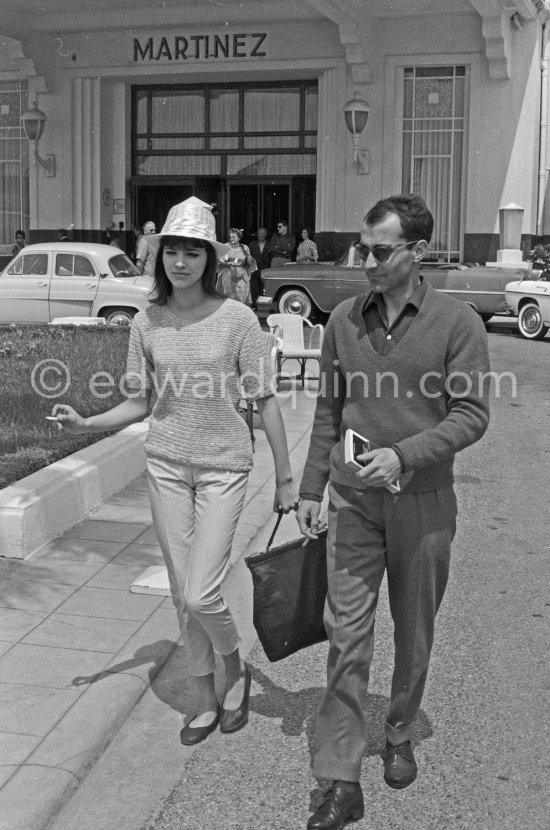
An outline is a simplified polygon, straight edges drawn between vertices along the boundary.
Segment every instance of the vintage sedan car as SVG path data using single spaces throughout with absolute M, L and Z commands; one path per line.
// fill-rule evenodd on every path
M 353 246 L 335 263 L 320 263 L 310 264 L 290 263 L 278 268 L 272 268 L 261 271 L 265 296 L 257 298 L 259 308 L 297 314 L 307 318 L 321 314 L 329 314 L 342 300 L 366 292 L 368 284 L 357 250 Z M 524 272 L 520 267 L 517 271 L 499 267 L 431 264 L 427 263 L 421 267 L 421 273 L 436 289 L 468 303 L 486 322 L 496 313 L 508 313 L 503 290 L 514 274 L 521 278 Z
M 151 277 L 141 276 L 126 254 L 112 245 L 79 242 L 52 242 L 28 245 L 0 272 L 0 322 L 47 323 L 55 318 L 72 317 L 102 317 L 108 322 L 128 324 L 136 312 L 145 308 L 153 283 Z
M 517 314 L 519 331 L 523 337 L 532 340 L 536 340 L 544 338 L 550 327 L 550 282 L 548 277 L 543 271 L 532 270 L 524 273 L 523 277 L 509 282 L 506 287 L 505 292 L 506 301 L 512 313 Z

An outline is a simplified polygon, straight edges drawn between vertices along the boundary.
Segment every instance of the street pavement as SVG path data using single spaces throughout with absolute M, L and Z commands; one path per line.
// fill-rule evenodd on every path
M 140 477 L 28 560 L 0 559 L 0 830 L 39 830 L 49 827 L 65 803 L 79 787 L 120 728 L 171 657 L 166 672 L 178 672 L 171 691 L 165 694 L 181 718 L 192 711 L 193 699 L 181 648 L 177 648 L 178 628 L 170 597 L 130 593 L 130 585 L 149 567 L 163 562 L 154 531 L 144 477 Z M 245 503 L 236 533 L 225 592 L 238 620 L 250 611 L 246 603 L 251 581 L 242 557 L 261 548 L 251 546 L 257 535 L 273 525 L 274 467 L 268 443 L 256 413 L 254 468 L 249 478 Z M 294 473 L 298 479 L 305 459 L 318 382 L 311 376 L 303 390 L 292 380 L 282 380 L 279 395 Z M 298 535 L 294 518 L 286 517 L 280 537 Z M 318 366 L 313 360 L 306 370 L 316 377 Z M 285 364 L 285 373 L 298 370 L 297 362 Z M 100 827 L 114 826 L 107 817 Z
M 45 560 L 7 564 L 10 597 L 24 596 L 35 622 L 28 635 L 20 618 L 20 640 L 2 638 L 0 664 L 2 743 L 4 786 L 0 791 L 0 828 L 8 830 L 143 830 L 292 830 L 303 827 L 322 794 L 311 772 L 316 713 L 324 685 L 325 643 L 275 664 L 267 662 L 251 625 L 251 588 L 243 554 L 263 548 L 272 523 L 269 500 L 272 495 L 271 467 L 263 433 L 257 430 L 256 474 L 263 470 L 263 483 L 250 501 L 225 591 L 236 616 L 253 677 L 249 726 L 232 736 L 217 732 L 195 749 L 180 746 L 178 734 L 185 716 L 193 712 L 194 693 L 181 648 L 174 647 L 176 633 L 170 600 L 127 594 L 127 587 L 139 570 L 158 561 L 140 483 L 130 492 L 141 494 L 126 521 L 121 518 L 122 496 L 85 521 L 76 547 L 74 531 Z M 510 372 L 494 395 L 492 425 L 481 443 L 461 453 L 456 463 L 456 487 L 460 511 L 449 586 L 439 615 L 432 663 L 417 729 L 418 780 L 403 792 L 389 789 L 382 780 L 383 723 L 390 688 L 393 650 L 391 624 L 385 589 L 381 594 L 377 618 L 377 639 L 370 686 L 364 704 L 371 731 L 362 777 L 366 803 L 365 818 L 351 827 L 382 830 L 407 827 L 413 830 L 548 830 L 550 823 L 548 737 L 550 638 L 550 542 L 546 522 L 550 476 L 550 339 L 533 344 L 491 325 L 489 338 L 494 372 Z M 295 402 L 281 400 L 296 474 L 303 464 L 314 401 L 298 392 Z M 33 598 L 32 578 L 18 573 L 27 564 L 56 569 L 54 580 L 44 572 L 50 592 Z M 79 569 L 98 566 L 78 588 L 67 583 Z M 119 622 L 135 626 L 117 652 L 113 638 L 122 636 Z M 280 541 L 296 535 L 293 517 L 285 518 Z M 73 631 L 78 646 L 59 641 L 60 625 Z M 131 702 L 124 683 L 140 682 L 141 693 Z M 29 807 L 30 792 L 42 799 L 44 815 Z M 104 542 L 107 531 L 125 536 L 118 542 Z M 65 696 L 69 694 L 79 717 L 72 719 Z M 12 586 L 17 580 L 27 583 L 24 595 Z M 49 788 L 57 794 L 48 804 L 42 793 Z M 97 748 L 91 755 L 82 751 L 85 741 Z M 21 604 L 0 610 L 23 613 Z M 46 612 L 44 596 L 57 604 Z M 41 662 L 33 656 L 39 647 L 45 651 Z M 63 562 L 64 583 L 56 563 Z M 99 538 L 89 540 L 91 525 Z M 64 791 L 57 785 L 68 775 Z

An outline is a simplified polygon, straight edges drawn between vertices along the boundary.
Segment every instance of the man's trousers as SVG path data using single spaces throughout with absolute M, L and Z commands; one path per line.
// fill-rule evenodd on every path
M 319 778 L 359 781 L 361 762 L 366 749 L 368 728 L 361 703 L 369 681 L 369 670 L 374 648 L 374 621 L 380 585 L 386 570 L 390 608 L 394 624 L 394 667 L 390 703 L 385 726 L 387 740 L 395 745 L 411 738 L 423 694 L 434 635 L 435 618 L 447 584 L 451 543 L 456 529 L 456 498 L 452 487 L 426 492 L 393 495 L 384 488 L 355 489 L 331 483 L 329 487 L 329 519 L 327 541 L 328 592 L 324 619 L 330 643 L 327 668 L 327 688 L 319 713 L 317 731 L 317 750 L 312 771 Z

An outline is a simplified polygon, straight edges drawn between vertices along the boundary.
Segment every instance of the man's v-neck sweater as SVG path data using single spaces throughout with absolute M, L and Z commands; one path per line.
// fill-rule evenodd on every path
M 466 304 L 448 297 L 428 286 L 423 302 L 405 335 L 386 356 L 378 354 L 370 342 L 362 312 L 365 302 L 365 295 L 342 302 L 332 313 L 326 328 L 320 367 L 320 386 L 308 457 L 300 488 L 301 494 L 322 497 L 327 480 L 361 489 L 367 486 L 345 467 L 343 438 L 348 427 L 355 430 L 379 447 L 397 446 L 402 456 L 405 472 L 413 472 L 404 490 L 420 492 L 446 487 L 453 483 L 454 454 L 480 439 L 488 426 L 490 381 L 486 332 L 479 316 Z

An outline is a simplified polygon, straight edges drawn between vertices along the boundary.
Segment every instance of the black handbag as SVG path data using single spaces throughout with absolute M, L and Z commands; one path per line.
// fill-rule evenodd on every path
M 245 562 L 251 572 L 253 583 L 253 623 L 266 655 L 271 662 L 280 660 L 301 649 L 328 639 L 323 623 L 323 611 L 327 593 L 326 530 L 320 532 L 317 540 L 307 540 L 303 537 L 270 549 L 283 514 L 280 510 L 276 524 L 265 551 L 245 558 Z

